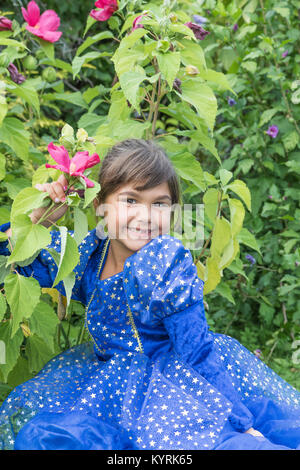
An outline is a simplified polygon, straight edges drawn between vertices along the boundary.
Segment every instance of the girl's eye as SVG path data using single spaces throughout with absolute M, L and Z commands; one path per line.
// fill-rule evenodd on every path
M 160 201 L 153 203 L 156 204 L 160 204 L 159 208 L 160 207 L 169 207 L 169 205 L 167 203 Z M 136 200 L 132 198 L 128 198 L 124 200 L 125 203 L 132 204 L 132 201 L 135 201 L 136 203 Z

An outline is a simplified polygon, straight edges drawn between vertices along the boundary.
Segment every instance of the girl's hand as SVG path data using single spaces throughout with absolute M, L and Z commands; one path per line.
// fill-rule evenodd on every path
M 41 224 L 45 226 L 45 227 L 49 227 L 64 215 L 68 209 L 68 205 L 66 204 L 62 206 L 62 203 L 65 202 L 66 196 L 65 191 L 67 190 L 68 182 L 65 176 L 63 174 L 59 176 L 58 180 L 51 183 L 37 184 L 34 186 L 39 190 L 48 193 L 50 197 L 55 204 L 52 210 L 48 214 Z M 30 215 L 30 217 L 33 223 L 37 223 L 49 208 L 50 204 L 46 207 L 42 207 L 34 210 Z
M 264 437 L 260 432 L 251 427 L 252 428 L 250 428 L 244 433 L 248 433 L 256 437 Z

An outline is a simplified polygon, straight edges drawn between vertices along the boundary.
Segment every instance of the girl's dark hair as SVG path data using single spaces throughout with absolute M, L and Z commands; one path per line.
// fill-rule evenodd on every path
M 164 182 L 168 183 L 169 188 L 172 199 L 172 204 L 181 204 L 181 197 L 179 181 L 174 168 L 164 149 L 151 140 L 138 139 L 131 138 L 122 141 L 114 145 L 108 152 L 103 161 L 99 174 L 98 181 L 101 187 L 97 197 L 99 203 L 104 203 L 107 196 L 119 189 L 122 185 L 131 183 L 136 191 L 152 188 Z

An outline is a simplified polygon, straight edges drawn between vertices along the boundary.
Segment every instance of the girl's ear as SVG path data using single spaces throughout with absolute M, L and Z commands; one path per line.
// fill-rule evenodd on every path
M 96 216 L 104 217 L 104 212 L 103 207 L 99 202 L 97 198 L 96 197 L 93 201 L 94 208 L 95 210 Z

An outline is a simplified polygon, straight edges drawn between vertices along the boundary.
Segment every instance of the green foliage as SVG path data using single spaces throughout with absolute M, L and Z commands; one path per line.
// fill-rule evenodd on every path
M 97 223 L 91 204 L 100 189 L 95 168 L 89 173 L 96 186 L 86 189 L 83 200 L 75 193 L 69 194 L 66 203 L 71 209 L 59 222 L 61 252 L 49 248 L 50 232 L 41 223 L 33 224 L 29 216 L 34 208 L 49 204 L 47 196 L 33 187 L 58 178 L 60 171 L 45 168 L 44 163 L 54 163 L 46 151 L 50 142 L 65 146 L 72 156 L 78 150 L 98 153 L 102 160 L 109 148 L 116 142 L 129 137 L 152 138 L 164 147 L 178 174 L 183 192 L 183 204 L 204 204 L 204 246 L 193 251 L 199 277 L 204 280 L 208 321 L 215 330 L 236 337 L 252 351 L 261 349 L 262 359 L 293 385 L 299 387 L 299 366 L 292 346 L 300 335 L 299 271 L 300 267 L 299 190 L 300 155 L 298 56 L 298 0 L 293 0 L 288 7 L 273 1 L 206 0 L 202 2 L 119 2 L 119 10 L 106 22 L 98 22 L 89 17 L 90 2 L 67 4 L 52 0 L 46 6 L 56 10 L 62 19 L 62 37 L 58 44 L 46 43 L 26 31 L 20 11 L 15 11 L 13 31 L 0 31 L 0 223 L 11 220 L 13 235 L 10 241 L 11 256 L 0 256 L 0 280 L 4 286 L 0 297 L 0 337 L 7 346 L 6 365 L 0 365 L 0 394 L 5 395 L 11 388 L 34 375 L 55 354 L 88 338 L 84 328 L 84 308 L 71 299 L 75 278 L 73 270 L 79 260 L 78 245 Z M 58 272 L 52 287 L 42 290 L 36 280 L 22 276 L 15 271 L 15 265 L 28 266 L 42 249 L 46 249 L 57 264 Z M 192 20 L 193 13 L 207 17 L 205 27 L 211 34 L 199 41 L 185 23 Z M 12 61 L 27 80 L 18 85 L 11 78 L 7 69 Z M 132 31 L 133 20 L 144 11 L 143 26 Z M 68 297 L 62 300 L 55 287 L 62 280 Z M 278 135 L 272 138 L 266 132 L 271 125 L 279 127 Z M 182 242 L 193 244 L 184 232 Z M 194 209 L 191 220 L 197 220 Z M 67 232 L 74 229 L 74 238 Z M 83 186 L 78 180 L 76 188 Z

